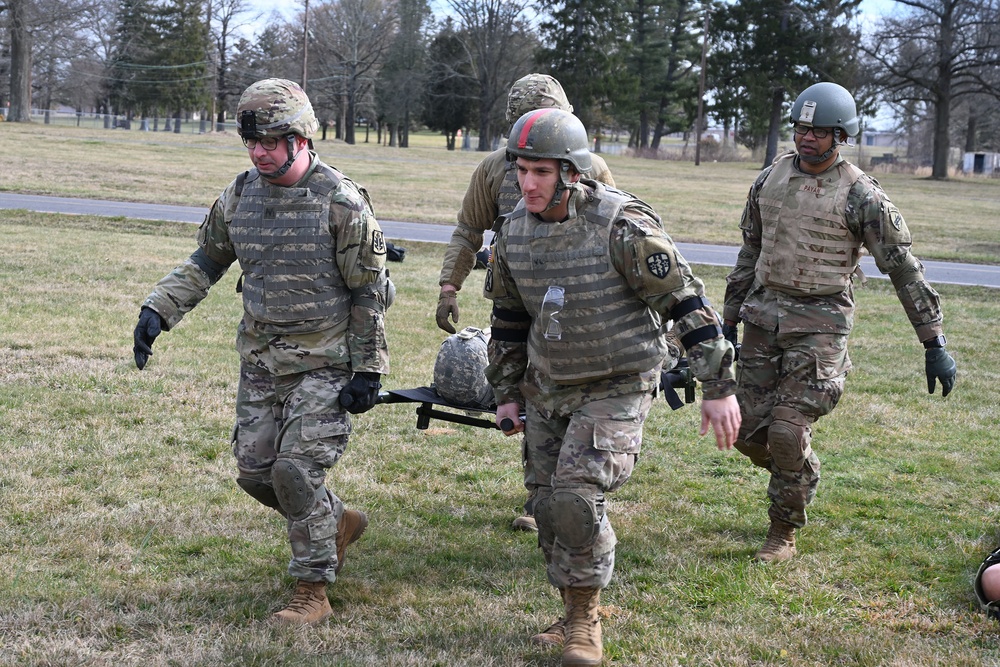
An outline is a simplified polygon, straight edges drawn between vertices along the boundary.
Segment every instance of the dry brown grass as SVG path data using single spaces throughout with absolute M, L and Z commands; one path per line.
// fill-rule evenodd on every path
M 10 157 L 0 165 L 0 191 L 198 206 L 208 207 L 230 179 L 250 165 L 237 136 L 230 134 L 176 134 L 7 123 L 0 123 L 0 150 Z M 339 141 L 316 142 L 322 158 L 370 190 L 379 218 L 453 224 L 470 176 L 483 153 L 446 150 L 442 136 L 414 135 L 407 150 L 377 145 L 373 143 L 350 146 Z M 686 162 L 605 155 L 618 186 L 642 197 L 660 214 L 675 241 L 739 245 L 738 223 L 746 194 L 760 166 L 749 162 L 704 162 L 698 167 Z M 914 251 L 921 258 L 995 263 L 1000 261 L 1000 179 L 957 177 L 942 183 L 911 174 L 877 174 L 893 201 L 899 206 L 914 236 Z

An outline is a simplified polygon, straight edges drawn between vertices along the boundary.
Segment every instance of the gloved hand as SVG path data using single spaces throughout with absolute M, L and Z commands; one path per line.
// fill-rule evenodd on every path
M 738 325 L 723 324 L 722 329 L 722 333 L 724 338 L 735 346 L 738 344 Z
M 144 368 L 149 358 L 153 353 L 151 347 L 155 339 L 162 331 L 164 323 L 160 315 L 150 307 L 142 307 L 140 313 L 139 320 L 134 332 L 134 346 L 133 350 L 136 365 L 140 370 Z
M 380 374 L 372 372 L 356 372 L 352 378 L 339 395 L 339 402 L 347 411 L 356 414 L 364 413 L 372 408 L 377 402 L 379 390 L 381 389 Z
M 457 292 L 442 290 L 439 295 L 439 299 L 436 311 L 436 321 L 439 328 L 451 334 L 456 333 L 456 329 L 449 321 L 449 315 L 456 324 L 459 320 L 459 310 L 457 300 Z
M 738 361 L 740 356 L 741 347 L 738 341 L 738 325 L 731 325 L 723 323 L 722 332 L 724 338 L 734 346 L 734 361 Z
M 957 374 L 956 363 L 944 347 L 925 349 L 925 368 L 929 393 L 934 394 L 937 379 L 941 381 L 942 397 L 946 397 L 953 388 Z

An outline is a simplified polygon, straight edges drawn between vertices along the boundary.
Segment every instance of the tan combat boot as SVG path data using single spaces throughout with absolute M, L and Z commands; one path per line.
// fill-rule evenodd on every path
M 345 509 L 337 527 L 336 548 L 338 562 L 335 568 L 335 573 L 339 574 L 343 566 L 347 547 L 361 537 L 368 525 L 368 518 L 363 512 Z
M 772 519 L 763 547 L 756 554 L 754 559 L 761 562 L 776 562 L 788 560 L 796 555 L 795 540 L 795 527 L 790 524 L 777 520 Z
M 544 646 L 563 646 L 565 639 L 565 617 L 560 617 L 559 619 L 546 628 L 541 632 L 536 634 L 531 637 L 531 642 L 537 645 Z M 559 589 L 565 608 L 566 593 L 566 589 Z
M 278 623 L 300 625 L 313 625 L 321 622 L 332 616 L 332 609 L 326 594 L 326 581 L 310 582 L 299 580 L 292 599 L 284 609 L 272 615 L 272 620 Z
M 567 588 L 565 595 L 566 603 L 565 638 L 562 660 L 563 667 L 593 666 L 601 664 L 603 659 L 601 622 L 598 613 L 600 588 Z
M 533 532 L 537 532 L 538 529 L 534 515 L 526 514 L 515 518 L 512 523 L 512 529 Z

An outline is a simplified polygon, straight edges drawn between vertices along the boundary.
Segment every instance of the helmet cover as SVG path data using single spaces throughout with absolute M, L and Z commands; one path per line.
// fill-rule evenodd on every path
M 439 395 L 450 403 L 457 406 L 488 410 L 495 407 L 494 391 L 484 375 L 488 364 L 487 345 L 490 337 L 488 328 L 484 330 L 473 327 L 467 327 L 447 337 L 441 345 L 435 363 L 433 373 L 435 389 Z
M 573 107 L 570 103 L 560 83 L 552 76 L 536 73 L 531 73 L 517 80 L 512 86 L 509 92 L 505 116 L 508 123 L 513 124 L 519 118 L 527 112 L 543 108 L 555 108 L 569 112 L 573 112 Z
M 307 94 L 297 83 L 286 79 L 272 78 L 258 81 L 250 85 L 241 95 L 237 110 L 238 131 L 242 137 L 249 138 L 280 137 L 291 134 L 297 134 L 309 140 L 317 130 L 319 125 Z

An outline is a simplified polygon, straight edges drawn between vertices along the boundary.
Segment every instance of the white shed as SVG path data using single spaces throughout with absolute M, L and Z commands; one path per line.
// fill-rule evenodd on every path
M 992 152 L 965 152 L 963 158 L 963 164 L 962 169 L 963 173 L 970 174 L 1000 175 L 1000 153 Z

